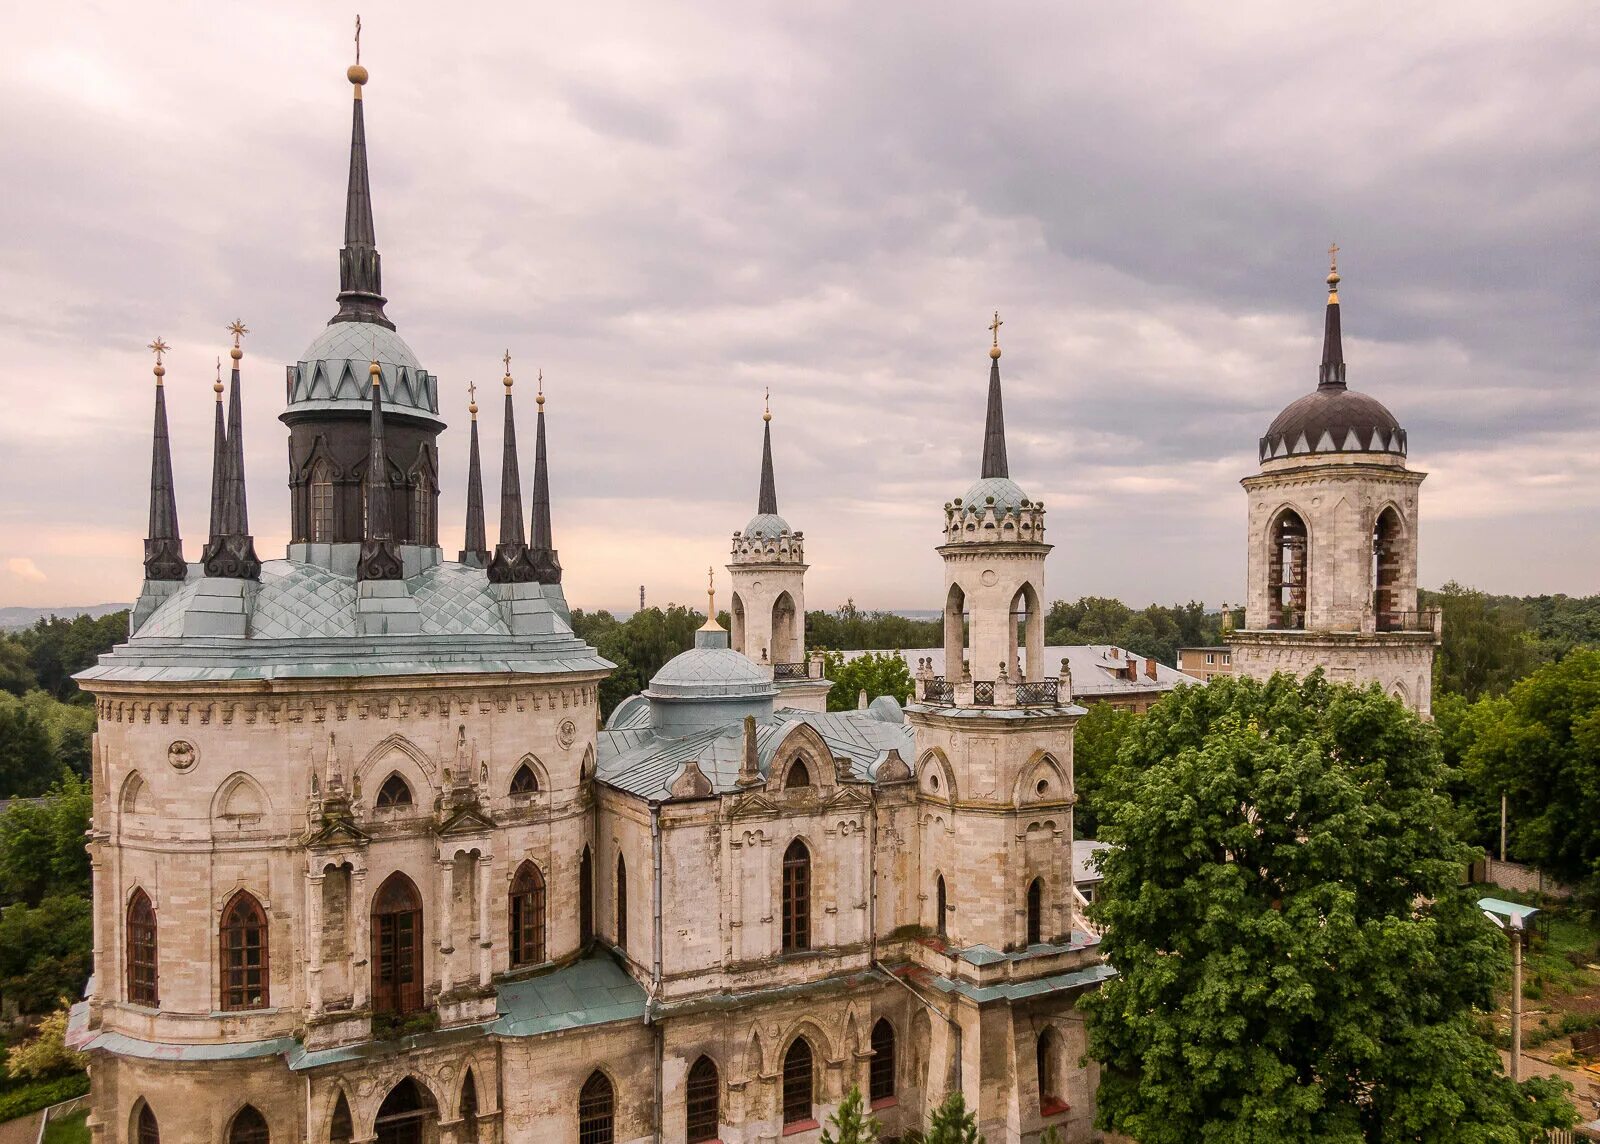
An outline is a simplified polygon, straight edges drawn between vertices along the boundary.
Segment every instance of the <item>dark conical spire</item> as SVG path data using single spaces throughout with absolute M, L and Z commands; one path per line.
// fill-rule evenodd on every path
M 217 373 L 213 388 L 215 396 L 215 414 L 212 481 L 211 490 L 208 541 L 212 541 L 224 534 L 224 507 L 227 481 L 228 457 L 224 406 L 223 398 L 224 386 L 220 376 L 220 356 L 217 361 Z
M 1338 288 L 1341 279 L 1337 271 L 1336 256 L 1339 248 L 1335 244 L 1330 247 L 1330 272 L 1326 280 L 1329 290 L 1326 310 L 1323 354 L 1319 374 L 1319 389 L 1335 389 L 1342 390 L 1346 388 L 1346 370 L 1343 353 Z
M 541 369 L 537 396 L 535 473 L 532 501 L 531 539 L 529 557 L 536 581 L 543 584 L 559 584 L 561 579 L 561 566 L 554 548 L 547 464 L 545 417 Z
M 770 404 L 763 413 L 764 431 L 762 465 L 758 498 L 757 513 L 774 515 L 778 512 L 771 444 L 771 421 Z
M 998 342 L 998 329 L 1003 324 L 996 310 L 992 325 L 993 343 L 990 352 L 991 362 L 981 474 L 981 478 L 1009 478 L 1000 376 L 998 365 L 1001 352 Z
M 509 371 L 510 355 L 508 350 L 505 356 L 506 373 L 503 379 L 505 390 L 505 417 L 501 487 L 501 513 L 499 537 L 494 556 L 489 567 L 489 580 L 496 583 L 512 583 L 527 582 L 533 580 L 533 571 L 529 563 L 523 522 L 519 462 L 517 450 L 512 392 L 513 380 Z
M 213 518 L 212 533 L 203 558 L 207 576 L 243 579 L 259 579 L 260 562 L 254 551 L 249 529 L 242 435 L 242 402 L 239 364 L 243 356 L 240 340 L 247 330 L 241 321 L 236 321 L 229 328 L 236 342 L 229 352 L 232 362 L 226 431 L 218 430 L 218 456 L 215 463 L 220 467 L 220 498 L 218 474 L 213 475 Z
M 370 322 L 393 328 L 383 309 L 386 299 L 382 296 L 381 261 L 376 244 L 364 123 L 363 88 L 368 78 L 367 70 L 358 63 L 348 70 L 347 75 L 354 88 L 352 129 L 344 238 L 344 244 L 340 252 L 340 276 L 339 311 L 330 322 Z
M 381 397 L 382 368 L 376 360 L 369 365 L 371 396 L 369 447 L 366 488 L 365 522 L 362 546 L 357 568 L 358 579 L 362 581 L 403 579 L 403 563 L 395 546 L 391 521 L 392 495 L 389 479 Z
M 483 568 L 490 562 L 487 549 L 477 417 L 478 407 L 475 398 L 475 385 L 469 387 L 471 394 L 469 410 L 471 416 L 465 538 L 465 546 L 457 558 L 462 564 Z
M 145 544 L 144 566 L 146 580 L 163 581 L 182 581 L 188 576 L 178 524 L 163 379 L 165 372 L 162 358 L 167 346 L 159 337 L 148 347 L 156 354 L 155 377 L 155 403 L 150 493 L 149 529 Z

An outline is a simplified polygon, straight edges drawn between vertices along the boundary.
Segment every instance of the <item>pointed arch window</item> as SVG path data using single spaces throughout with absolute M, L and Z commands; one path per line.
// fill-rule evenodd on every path
M 459 1113 L 462 1124 L 461 1140 L 466 1144 L 476 1144 L 479 1140 L 478 1100 L 474 1073 L 469 1069 L 464 1079 L 459 1104 Z
M 539 791 L 539 783 L 536 773 L 530 763 L 523 763 L 514 775 L 508 792 L 513 796 L 531 796 Z
M 160 1144 L 160 1134 L 158 1122 L 148 1103 L 142 1103 L 135 1121 L 136 1139 L 137 1144 Z
M 375 1011 L 404 1014 L 422 1008 L 421 946 L 423 917 L 421 898 L 414 884 L 404 874 L 396 872 L 385 881 L 374 898 L 371 921 L 372 1000 Z
M 1399 583 L 1403 549 L 1399 516 L 1391 505 L 1380 513 L 1374 525 L 1372 578 L 1373 590 L 1373 607 L 1378 631 L 1404 630 L 1404 617 L 1400 610 Z
M 411 543 L 419 545 L 432 545 L 435 527 L 434 520 L 435 503 L 432 481 L 426 472 L 418 472 L 411 494 L 410 535 Z
M 589 1076 L 581 1090 L 578 1104 L 579 1144 L 614 1144 L 615 1098 L 612 1083 L 605 1074 L 597 1070 Z
M 709 1057 L 702 1055 L 695 1061 L 688 1074 L 686 1093 L 687 1144 L 702 1144 L 718 1140 L 720 1133 L 720 1080 L 717 1066 Z
M 782 1073 L 782 1096 L 783 1122 L 786 1127 L 813 1121 L 814 1079 L 813 1049 L 804 1037 L 797 1037 L 785 1054 Z
M 148 895 L 141 889 L 136 889 L 129 901 L 126 913 L 126 990 L 129 1002 L 155 1007 L 159 1005 L 156 916 Z
M 325 459 L 319 459 L 313 466 L 310 476 L 309 489 L 310 503 L 308 540 L 312 542 L 331 542 L 334 538 L 334 490 L 332 465 Z
M 338 1097 L 331 1120 L 329 1138 L 331 1144 L 350 1144 L 354 1136 L 353 1122 L 346 1096 L 342 1091 Z
M 896 1042 L 894 1029 L 887 1019 L 880 1018 L 873 1027 L 870 1042 L 872 1053 L 869 1070 L 869 1100 L 874 1103 L 895 1097 L 896 1091 Z
M 1026 940 L 1029 945 L 1040 944 L 1043 940 L 1043 885 L 1042 878 L 1035 878 L 1029 883 L 1026 894 Z
M 536 964 L 546 960 L 546 904 L 545 881 L 537 866 L 530 861 L 525 861 L 519 868 L 513 880 L 509 901 L 511 960 L 513 967 Z
M 268 932 L 265 912 L 254 896 L 241 889 L 229 902 L 223 911 L 220 937 L 222 994 L 221 1007 L 225 1012 L 264 1008 L 269 1004 Z
M 1268 556 L 1268 623 L 1270 628 L 1297 630 L 1305 627 L 1308 595 L 1308 532 L 1304 520 L 1292 509 L 1285 508 L 1271 526 Z
M 937 936 L 944 940 L 948 935 L 946 918 L 948 906 L 945 877 L 941 874 L 936 877 L 935 894 L 935 929 Z
M 594 884 L 592 854 L 589 846 L 585 845 L 581 855 L 579 869 L 579 881 L 580 941 L 586 944 L 594 938 Z
M 617 861 L 615 903 L 616 911 L 616 943 L 619 948 L 626 949 L 627 939 L 627 891 L 626 866 L 624 857 L 619 853 Z
M 377 809 L 388 809 L 409 808 L 414 804 L 410 787 L 399 773 L 390 775 L 383 783 L 378 793 L 375 805 Z
M 782 867 L 781 904 L 782 912 L 781 939 L 783 952 L 805 951 L 811 947 L 810 904 L 811 863 L 808 849 L 800 839 L 794 839 L 784 853 Z
M 379 1108 L 374 1124 L 376 1144 L 420 1144 L 437 1137 L 437 1108 L 431 1094 L 412 1077 L 406 1077 L 391 1090 Z
M 796 759 L 791 765 L 785 777 L 784 785 L 786 789 L 803 788 L 812 785 L 809 770 L 803 760 Z
M 1041 1113 L 1047 1115 L 1065 1110 L 1068 1106 L 1061 1098 L 1059 1091 L 1059 1048 L 1055 1031 L 1048 1028 L 1039 1034 L 1036 1044 L 1036 1057 L 1037 1079 Z
M 228 1144 L 270 1144 L 270 1131 L 266 1120 L 260 1111 L 253 1106 L 247 1104 L 235 1115 L 229 1131 Z

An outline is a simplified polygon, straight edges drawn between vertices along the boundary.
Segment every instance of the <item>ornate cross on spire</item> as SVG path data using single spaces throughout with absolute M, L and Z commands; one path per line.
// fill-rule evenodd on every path
M 537 384 L 536 401 L 541 410 L 545 400 L 542 387 L 543 376 L 542 375 L 542 366 L 537 370 Z
M 714 566 L 708 566 L 708 623 L 714 622 L 716 618 L 715 597 Z
M 219 355 L 216 359 L 216 374 L 213 388 L 216 395 L 216 400 L 220 403 L 222 399 L 222 395 L 224 391 L 224 386 L 220 378 L 221 360 Z
M 770 401 L 770 387 L 766 387 L 764 398 L 764 409 L 763 420 L 767 422 L 771 422 Z
M 163 356 L 171 347 L 158 336 L 148 347 L 156 356 L 156 365 L 158 368 L 163 366 Z
M 998 309 L 994 313 L 994 317 L 989 327 L 993 335 L 993 345 L 998 347 L 998 330 L 1003 324 L 998 312 Z
M 508 391 L 512 384 L 512 380 L 510 372 L 510 368 L 511 356 L 508 348 L 503 354 L 503 360 L 505 372 L 503 381 Z
M 468 385 L 469 395 L 469 410 L 475 420 L 477 411 L 476 396 L 476 386 L 474 381 L 469 381 Z
M 355 64 L 360 65 L 360 59 L 361 17 L 357 14 L 355 20 L 355 30 L 354 34 L 355 52 Z
M 234 339 L 234 348 L 239 348 L 241 337 L 250 332 L 242 321 L 237 319 L 227 327 L 230 334 L 232 334 Z
M 1332 243 L 1328 250 L 1330 257 L 1330 273 L 1337 273 L 1337 254 L 1340 249 L 1336 243 Z

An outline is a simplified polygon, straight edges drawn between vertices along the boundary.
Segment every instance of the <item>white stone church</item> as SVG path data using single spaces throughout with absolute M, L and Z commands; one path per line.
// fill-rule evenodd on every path
M 859 1085 L 890 1138 L 919 1126 L 947 1092 L 962 1091 L 989 1142 L 1092 1141 L 1095 1086 L 1078 999 L 1110 973 L 1072 878 L 1074 706 L 1069 675 L 1025 655 L 1043 644 L 1045 509 L 1009 477 L 996 337 L 991 352 L 982 468 L 974 485 L 931 516 L 943 531 L 947 678 L 921 671 L 914 702 L 827 714 L 827 684 L 805 649 L 804 538 L 779 515 L 768 416 L 756 515 L 732 539 L 730 633 L 710 620 L 695 642 L 599 725 L 596 689 L 612 666 L 572 633 L 551 526 L 544 393 L 538 393 L 531 512 L 525 517 L 508 360 L 498 543 L 487 546 L 475 404 L 471 406 L 466 546 L 448 562 L 437 539 L 439 389 L 386 316 L 368 180 L 363 95 L 368 73 L 358 65 L 338 312 L 286 376 L 292 535 L 285 560 L 259 560 L 249 529 L 241 427 L 244 328 L 235 328 L 231 385 L 217 384 L 209 531 L 198 562 L 186 560 L 177 518 L 159 353 L 146 577 L 127 641 L 79 678 L 98 703 L 93 836 L 95 975 L 70 1035 L 91 1056 L 93 1138 L 132 1144 L 774 1142 L 812 1143 L 848 1088 Z M 1398 429 L 1367 439 L 1365 422 L 1349 443 L 1286 433 L 1263 442 L 1263 475 L 1252 479 L 1251 611 L 1234 644 L 1268 666 L 1304 667 L 1335 642 L 1362 663 L 1395 660 L 1397 688 L 1425 710 L 1410 673 L 1433 649 L 1402 617 L 1415 609 L 1416 486 Z M 1364 545 L 1374 508 L 1382 547 L 1375 609 L 1324 544 Z

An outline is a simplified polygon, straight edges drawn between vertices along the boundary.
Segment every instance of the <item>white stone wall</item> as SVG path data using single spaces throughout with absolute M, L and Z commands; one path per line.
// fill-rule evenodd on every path
M 1358 684 L 1377 682 L 1385 693 L 1405 704 L 1425 719 L 1431 718 L 1432 665 L 1437 643 L 1431 633 L 1378 633 L 1369 635 L 1308 632 L 1266 632 L 1245 631 L 1228 633 L 1236 674 L 1264 680 L 1279 671 L 1301 677 L 1320 667 L 1331 681 Z
M 1044 647 L 1044 564 L 1050 545 L 1018 542 L 1014 543 L 959 543 L 943 545 L 939 550 L 944 560 L 946 613 L 945 626 L 946 675 L 953 681 L 960 681 L 962 662 L 968 663 L 973 680 L 996 680 L 1004 663 L 1009 678 L 1018 679 L 1017 620 L 1012 610 L 1029 612 L 1026 629 L 1029 646 Z M 1026 665 L 1026 679 L 1036 681 L 1045 678 L 1046 666 L 1040 657 Z M 962 647 L 961 611 L 965 608 L 967 635 Z
M 801 563 L 731 563 L 727 566 L 731 576 L 732 599 L 730 603 L 730 646 L 759 664 L 798 663 L 805 660 L 804 622 L 805 618 L 804 575 L 807 565 Z M 785 595 L 792 606 L 792 614 L 782 633 L 774 631 L 775 605 Z

